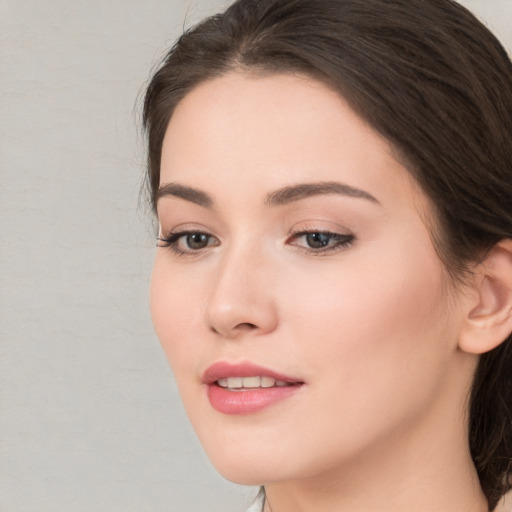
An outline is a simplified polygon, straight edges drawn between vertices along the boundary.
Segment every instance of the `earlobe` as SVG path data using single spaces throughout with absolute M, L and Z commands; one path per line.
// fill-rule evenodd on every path
M 477 268 L 475 278 L 475 299 L 466 317 L 462 331 L 459 338 L 459 347 L 466 352 L 476 354 L 482 354 L 493 349 L 503 342 L 512 332 L 512 240 L 507 239 L 496 244 L 489 252 L 485 260 Z

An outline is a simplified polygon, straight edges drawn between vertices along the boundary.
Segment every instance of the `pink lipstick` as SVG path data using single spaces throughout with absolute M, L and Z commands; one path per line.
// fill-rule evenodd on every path
M 221 413 L 235 415 L 255 413 L 293 395 L 305 384 L 298 379 L 281 374 L 269 369 L 249 363 L 231 364 L 224 362 L 220 362 L 208 367 L 203 376 L 203 381 L 207 386 L 207 394 L 212 407 Z

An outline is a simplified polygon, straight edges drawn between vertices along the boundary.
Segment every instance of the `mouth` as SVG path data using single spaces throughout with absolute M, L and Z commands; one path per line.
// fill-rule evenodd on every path
M 302 388 L 305 383 L 299 379 L 280 374 L 272 370 L 248 363 L 233 365 L 222 361 L 209 367 L 203 375 L 203 381 L 206 385 L 208 398 L 213 408 L 224 414 L 235 415 L 256 413 L 283 400 L 291 397 Z
M 276 387 L 282 387 L 293 386 L 294 383 L 276 379 L 266 376 L 251 376 L 247 377 L 231 377 L 219 379 L 214 383 L 224 389 L 232 391 L 241 391 L 261 388 L 266 389 Z

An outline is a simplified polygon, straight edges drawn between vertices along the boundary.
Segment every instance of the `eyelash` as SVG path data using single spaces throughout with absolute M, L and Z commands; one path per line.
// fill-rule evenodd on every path
M 206 232 L 191 230 L 172 232 L 164 237 L 157 237 L 157 247 L 168 248 L 178 256 L 191 256 L 198 255 L 205 249 L 210 246 L 218 246 L 219 242 L 214 236 Z M 287 239 L 287 243 L 298 240 L 302 237 L 315 236 L 325 237 L 329 238 L 327 244 L 332 244 L 319 248 L 308 247 L 296 244 L 291 244 L 307 254 L 317 256 L 321 256 L 330 252 L 342 250 L 351 246 L 355 240 L 355 236 L 350 234 L 343 234 L 326 231 L 312 230 L 304 230 L 295 232 Z M 197 235 L 207 237 L 207 245 L 201 248 L 184 250 L 179 247 L 179 240 L 187 236 Z M 215 240 L 214 244 L 210 244 L 211 240 Z
M 300 239 L 302 237 L 315 236 L 313 235 L 327 237 L 329 238 L 328 244 L 332 244 L 325 247 L 317 248 L 308 247 L 300 245 L 292 244 L 293 245 L 307 254 L 310 254 L 316 256 L 322 256 L 329 253 L 342 250 L 351 246 L 355 240 L 355 236 L 350 234 L 344 234 L 327 231 L 315 230 L 300 230 L 292 234 L 287 241 L 288 242 Z
M 157 237 L 157 247 L 168 248 L 177 255 L 182 256 L 192 256 L 201 252 L 205 248 L 193 250 L 195 249 L 184 250 L 179 247 L 179 243 L 180 239 L 188 236 L 197 235 L 203 236 L 208 238 L 208 242 L 216 238 L 210 234 L 199 230 L 186 230 L 184 231 L 171 232 L 166 237 Z M 218 243 L 214 244 L 218 246 Z M 209 242 L 206 247 L 208 247 Z

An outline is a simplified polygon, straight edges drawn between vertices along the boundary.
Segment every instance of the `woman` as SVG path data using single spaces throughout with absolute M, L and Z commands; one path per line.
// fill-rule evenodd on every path
M 150 194 L 160 227 L 151 294 L 153 322 L 175 375 L 187 413 L 209 457 L 222 475 L 235 482 L 264 486 L 259 506 L 268 511 L 492 511 L 511 484 L 512 260 L 512 64 L 498 41 L 465 9 L 451 0 L 238 0 L 224 13 L 206 20 L 180 38 L 150 82 L 145 98 L 144 122 L 148 137 Z

